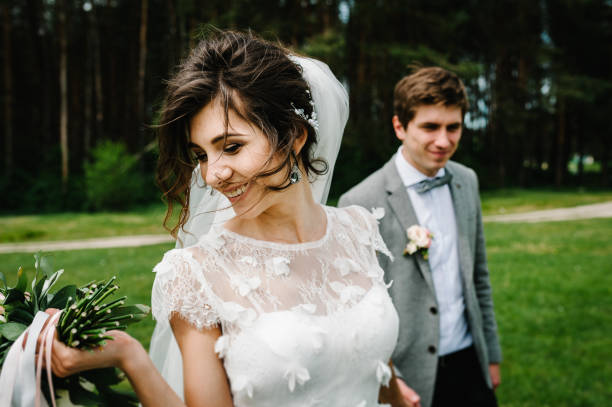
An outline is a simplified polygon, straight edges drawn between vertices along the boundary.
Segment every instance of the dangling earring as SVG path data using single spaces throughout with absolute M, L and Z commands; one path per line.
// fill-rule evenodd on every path
M 297 158 L 291 169 L 290 176 L 289 178 L 290 184 L 294 184 L 300 181 L 302 177 L 302 176 L 297 160 Z

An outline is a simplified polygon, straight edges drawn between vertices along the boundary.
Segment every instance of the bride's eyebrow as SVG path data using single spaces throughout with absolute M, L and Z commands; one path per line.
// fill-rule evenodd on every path
M 248 137 L 248 134 L 236 133 L 230 133 L 226 134 L 221 134 L 213 138 L 211 142 L 213 145 L 221 141 L 224 141 L 231 138 L 242 137 Z M 188 148 L 192 148 L 191 149 L 195 148 L 199 149 L 204 150 L 201 146 L 189 140 L 188 144 Z
M 225 134 L 221 134 L 217 136 L 212 139 L 211 144 L 216 144 L 221 141 L 226 141 L 224 140 L 232 138 L 237 137 L 245 137 L 249 136 L 247 134 L 237 133 L 227 133 Z

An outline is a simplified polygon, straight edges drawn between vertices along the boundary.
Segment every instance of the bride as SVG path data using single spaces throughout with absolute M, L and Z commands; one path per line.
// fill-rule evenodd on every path
M 143 405 L 247 406 L 378 406 L 379 388 L 389 385 L 392 374 L 388 363 L 398 335 L 398 319 L 376 258 L 376 251 L 391 256 L 378 232 L 376 217 L 361 207 L 338 209 L 321 205 L 327 195 L 333 166 L 348 113 L 347 94 L 323 62 L 296 56 L 280 46 L 262 40 L 249 33 L 221 32 L 197 45 L 170 82 L 161 121 L 158 179 L 172 210 L 172 202 L 179 202 L 183 210 L 175 230 L 183 247 L 169 251 L 155 268 L 156 275 L 152 296 L 153 314 L 158 322 L 152 341 L 151 358 L 137 341 L 121 331 L 101 351 L 81 352 L 54 342 L 53 373 L 63 376 L 94 367 L 117 366 L 125 372 Z

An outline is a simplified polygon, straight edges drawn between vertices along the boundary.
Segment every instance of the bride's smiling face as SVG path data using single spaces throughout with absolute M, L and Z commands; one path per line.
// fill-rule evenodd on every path
M 229 200 L 237 214 L 244 216 L 248 211 L 248 217 L 256 216 L 271 203 L 266 204 L 276 193 L 269 193 L 266 186 L 277 185 L 283 182 L 283 171 L 266 177 L 256 177 L 263 172 L 275 168 L 281 163 L 280 157 L 271 157 L 271 147 L 267 137 L 258 127 L 244 120 L 233 109 L 228 111 L 226 124 L 224 109 L 219 100 L 215 99 L 199 111 L 190 121 L 190 147 L 195 158 L 199 161 L 202 175 L 206 183 L 225 195 Z

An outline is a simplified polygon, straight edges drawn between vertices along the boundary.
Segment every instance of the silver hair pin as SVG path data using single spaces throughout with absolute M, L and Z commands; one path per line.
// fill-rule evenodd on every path
M 315 130 L 319 130 L 319 124 L 317 118 L 317 114 L 316 114 L 314 102 L 313 102 L 311 98 L 309 102 L 312 107 L 312 112 L 310 116 L 307 116 L 304 110 L 296 107 L 293 102 L 291 102 L 291 106 L 293 109 L 294 113 L 310 124 Z

